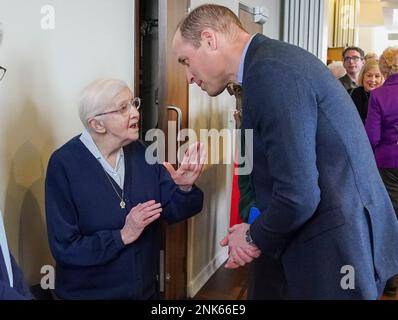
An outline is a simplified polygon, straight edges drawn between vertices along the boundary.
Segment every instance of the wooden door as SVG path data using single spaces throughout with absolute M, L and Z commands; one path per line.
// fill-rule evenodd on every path
M 188 11 L 188 0 L 159 0 L 159 13 L 160 11 L 159 28 L 159 44 L 161 61 L 160 62 L 160 83 L 159 98 L 164 120 L 177 120 L 176 115 L 169 107 L 176 107 L 180 109 L 182 117 L 181 122 L 181 128 L 188 128 L 188 105 L 189 91 L 184 69 L 179 66 L 176 58 L 173 54 L 171 46 L 173 37 L 178 24 Z M 186 298 L 187 278 L 187 221 L 171 225 L 165 226 L 164 231 L 165 259 L 165 287 L 164 298 L 169 299 L 181 299 Z M 165 133 L 167 127 L 167 123 L 162 123 Z
M 144 98 L 143 115 L 144 127 L 148 129 L 155 126 L 165 132 L 167 141 L 168 120 L 177 120 L 176 110 L 180 110 L 181 119 L 181 128 L 188 128 L 188 85 L 185 74 L 184 69 L 180 67 L 171 49 L 172 39 L 178 24 L 188 11 L 188 0 L 142 0 L 138 2 L 136 10 L 139 10 L 137 27 L 141 36 L 136 37 L 136 43 L 140 50 L 135 52 L 140 56 L 136 60 L 136 71 L 139 75 L 136 91 L 142 94 L 147 97 L 146 102 Z M 160 253 L 161 260 L 159 278 L 159 283 L 163 299 L 186 299 L 187 277 L 187 221 L 171 225 L 163 224 L 162 229 L 162 249 Z M 155 114 L 158 123 L 152 122 Z M 156 83 L 146 85 L 144 81 Z M 166 147 L 166 162 L 168 152 Z M 148 62 L 148 56 L 152 57 Z M 145 38 L 142 33 L 146 34 Z

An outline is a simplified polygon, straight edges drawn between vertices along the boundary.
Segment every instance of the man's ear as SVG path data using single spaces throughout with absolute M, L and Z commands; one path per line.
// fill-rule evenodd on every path
M 88 124 L 91 131 L 98 133 L 105 133 L 106 131 L 106 129 L 103 122 L 100 120 L 95 119 L 97 118 L 92 118 L 88 119 Z
M 206 29 L 202 31 L 201 36 L 202 44 L 206 47 L 210 48 L 212 50 L 216 50 L 217 48 L 217 38 L 216 34 L 213 30 L 209 29 Z

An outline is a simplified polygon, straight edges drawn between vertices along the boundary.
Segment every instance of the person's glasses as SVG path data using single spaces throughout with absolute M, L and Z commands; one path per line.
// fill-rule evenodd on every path
M 6 71 L 6 69 L 0 66 L 0 81 L 4 78 Z
M 133 107 L 133 106 L 139 111 L 141 107 L 141 99 L 138 97 L 136 97 L 132 99 L 121 104 L 119 108 L 118 109 L 105 112 L 94 115 L 96 116 L 94 117 L 99 116 L 113 113 L 117 113 L 117 112 L 124 116 L 130 113 L 131 111 L 131 107 Z
M 344 57 L 344 62 L 351 62 L 349 61 L 358 62 L 360 60 L 364 59 L 363 58 L 358 56 L 355 56 L 351 57 Z

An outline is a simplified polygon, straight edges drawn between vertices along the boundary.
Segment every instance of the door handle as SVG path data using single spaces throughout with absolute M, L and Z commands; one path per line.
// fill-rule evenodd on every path
M 180 108 L 176 106 L 172 105 L 170 105 L 166 107 L 168 111 L 172 111 L 176 113 L 177 117 L 177 137 L 178 137 L 179 132 L 182 130 L 182 112 Z M 180 145 L 181 143 L 178 138 L 177 139 L 177 147 L 176 154 L 178 160 L 178 153 L 180 149 Z M 177 161 L 177 168 L 179 165 L 179 161 Z

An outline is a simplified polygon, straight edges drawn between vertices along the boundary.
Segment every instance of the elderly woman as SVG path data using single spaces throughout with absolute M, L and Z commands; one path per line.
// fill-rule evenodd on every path
M 380 69 L 386 80 L 382 87 L 374 90 L 370 98 L 368 114 L 365 127 L 371 144 L 374 151 L 378 168 L 381 176 L 392 201 L 397 216 L 398 218 L 398 47 L 390 47 L 385 50 L 380 58 L 379 63 Z M 396 296 L 396 285 L 397 276 L 388 281 L 386 287 L 385 294 Z
M 158 297 L 157 277 L 159 262 L 159 216 L 169 222 L 176 222 L 190 217 L 201 211 L 203 202 L 203 193 L 193 184 L 201 172 L 204 160 L 203 147 L 195 144 L 188 148 L 179 170 L 175 171 L 168 165 L 172 175 L 161 165 L 149 165 L 145 158 L 145 145 L 139 141 L 139 115 L 140 99 L 134 97 L 126 84 L 118 80 L 107 79 L 94 81 L 83 92 L 79 109 L 80 118 L 86 128 L 82 134 L 73 138 L 53 153 L 49 162 L 46 179 L 46 212 L 50 247 L 56 262 L 56 277 L 55 296 L 64 299 L 153 299 Z
M 359 87 L 349 90 L 351 96 L 356 106 L 363 123 L 365 124 L 366 119 L 368 111 L 368 104 L 371 91 L 372 91 L 382 85 L 384 80 L 379 67 L 378 61 L 370 59 L 371 60 L 366 61 L 364 65 L 361 70 L 358 80 Z

